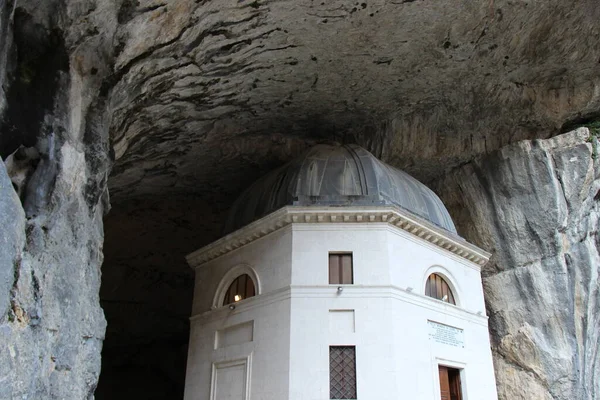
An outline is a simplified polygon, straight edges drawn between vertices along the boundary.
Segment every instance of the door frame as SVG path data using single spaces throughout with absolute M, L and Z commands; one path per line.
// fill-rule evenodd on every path
M 212 365 L 211 377 L 210 400 L 216 400 L 217 382 L 218 369 L 236 366 L 240 365 L 245 367 L 245 372 L 243 400 L 249 400 L 250 398 L 251 369 L 252 354 L 251 352 L 247 357 L 219 362 L 213 362 Z
M 439 379 L 439 366 L 447 367 L 449 368 L 458 369 L 460 372 L 461 388 L 462 400 L 468 400 L 468 394 L 466 388 L 466 370 L 467 364 L 462 362 L 435 357 L 433 361 L 433 373 L 432 373 L 434 385 L 435 400 L 441 400 L 441 391 Z

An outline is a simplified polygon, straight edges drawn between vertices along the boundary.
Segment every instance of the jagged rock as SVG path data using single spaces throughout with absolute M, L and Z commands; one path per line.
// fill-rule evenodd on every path
M 491 250 L 495 254 L 484 270 L 484 282 L 500 400 L 550 399 L 554 400 L 595 399 L 600 395 L 600 328 L 599 289 L 600 244 L 598 229 L 600 213 L 600 169 L 596 161 L 595 139 L 586 128 L 546 140 L 526 141 L 507 147 L 464 166 L 442 179 L 435 185 L 454 217 L 460 232 L 469 240 Z
M 10 306 L 11 291 L 15 282 L 18 271 L 22 250 L 24 245 L 25 231 L 25 215 L 18 197 L 13 188 L 13 185 L 7 173 L 3 162 L 0 159 L 0 250 L 0 293 L 0 325 L 6 320 L 14 319 L 13 311 Z
M 22 238 L 22 249 L 12 282 L 10 318 L 3 318 L 0 328 L 3 345 L 0 349 L 0 366 L 4 380 L 11 383 L 0 385 L 0 398 L 92 399 L 100 371 L 100 354 L 106 323 L 99 304 L 100 268 L 102 261 L 102 207 L 89 208 L 83 193 L 86 176 L 85 156 L 66 142 L 57 152 L 61 160 L 54 187 L 43 212 L 25 223 L 24 212 L 9 180 L 11 190 L 21 213 L 21 226 L 6 232 L 13 239 Z
M 15 190 L 20 199 L 25 193 L 26 185 L 34 172 L 39 161 L 39 152 L 34 148 L 27 148 L 20 146 L 16 151 L 5 159 L 5 163 L 6 169 Z
M 0 1 L 0 30 L 5 29 L 5 24 L 14 27 L 14 42 L 1 42 L 0 62 L 5 45 L 9 47 L 6 68 L 0 63 L 0 83 L 6 93 L 7 103 L 0 124 L 0 155 L 4 158 L 20 146 L 33 147 L 40 156 L 40 161 L 29 166 L 35 171 L 25 171 L 17 164 L 11 163 L 12 176 L 21 190 L 22 206 L 1 164 L 0 237 L 10 239 L 9 246 L 0 243 L 1 277 L 4 282 L 5 261 L 17 257 L 19 262 L 12 262 L 9 315 L 0 318 L 0 399 L 92 399 L 100 371 L 100 353 L 107 323 L 99 304 L 100 272 L 103 238 L 102 217 L 107 208 L 106 183 L 109 167 L 108 137 L 107 126 L 96 123 L 106 117 L 106 108 L 97 92 L 103 77 L 87 77 L 74 68 L 78 43 L 69 35 L 78 28 L 78 19 L 86 10 L 84 2 L 71 3 L 66 11 L 58 1 L 18 1 Z M 4 283 L 1 283 L 0 299 L 4 302 Z M 99 46 L 92 51 L 103 51 Z

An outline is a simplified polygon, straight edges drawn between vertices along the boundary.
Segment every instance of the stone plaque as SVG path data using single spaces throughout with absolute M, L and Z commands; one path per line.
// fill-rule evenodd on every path
M 439 343 L 456 347 L 464 348 L 464 333 L 463 329 L 461 329 L 447 325 L 428 320 L 429 330 L 429 338 Z

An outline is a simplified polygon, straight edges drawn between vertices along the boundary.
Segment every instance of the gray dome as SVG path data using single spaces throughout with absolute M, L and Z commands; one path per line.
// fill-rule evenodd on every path
M 380 161 L 366 150 L 356 145 L 317 145 L 290 162 L 264 176 L 248 188 L 234 203 L 226 225 L 226 233 L 236 230 L 270 213 L 288 205 L 307 206 L 397 206 L 449 231 L 456 233 L 455 227 L 447 210 L 437 195 L 423 184 L 406 173 Z

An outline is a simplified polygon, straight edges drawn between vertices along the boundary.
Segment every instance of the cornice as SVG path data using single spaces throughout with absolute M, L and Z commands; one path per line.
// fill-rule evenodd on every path
M 468 242 L 459 236 L 434 225 L 411 213 L 396 207 L 308 207 L 286 206 L 188 255 L 186 259 L 191 268 L 195 268 L 285 227 L 294 224 L 343 224 L 348 223 L 357 224 L 387 224 L 395 229 L 399 229 L 454 255 L 481 267 L 489 260 L 491 254 Z

